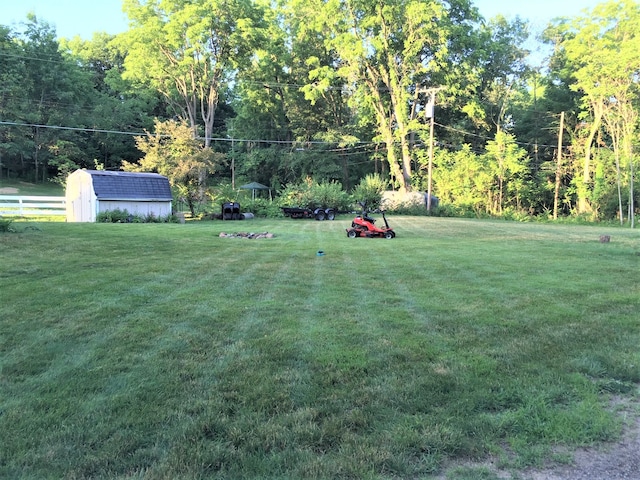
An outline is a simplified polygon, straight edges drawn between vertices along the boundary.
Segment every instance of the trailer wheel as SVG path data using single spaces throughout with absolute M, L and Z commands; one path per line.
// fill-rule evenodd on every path
M 335 211 L 331 209 L 327 209 L 326 212 L 326 219 L 332 221 L 335 219 Z
M 325 212 L 321 210 L 318 210 L 315 215 L 315 219 L 318 221 L 322 221 L 325 220 Z
M 355 238 L 357 237 L 357 233 L 356 230 L 349 230 L 347 233 L 348 238 Z

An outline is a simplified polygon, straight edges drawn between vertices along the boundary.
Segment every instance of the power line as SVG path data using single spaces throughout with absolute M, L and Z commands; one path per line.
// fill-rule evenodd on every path
M 91 133 L 98 133 L 133 136 L 141 136 L 158 135 L 147 132 L 130 132 L 119 130 L 106 129 L 83 127 L 71 127 L 67 126 L 5 121 L 0 120 L 0 125 L 58 130 Z M 212 137 L 208 139 L 214 142 L 231 142 L 265 144 L 296 145 L 335 145 L 340 141 L 307 140 L 303 141 L 293 140 L 247 139 L 239 138 L 217 137 Z M 368 141 L 354 141 L 352 146 L 344 147 L 338 147 L 326 151 L 344 155 L 347 154 L 357 154 L 361 152 L 345 152 L 348 149 L 352 150 L 356 148 L 369 148 L 381 145 L 386 147 L 386 144 Z M 493 140 L 493 138 L 442 124 L 436 122 L 435 125 L 447 130 L 453 131 L 468 136 L 473 136 L 488 141 Z M 537 145 L 530 142 L 517 142 L 514 143 L 524 146 L 532 146 Z M 555 148 L 555 145 L 537 144 L 538 147 L 550 147 Z M 205 137 L 200 136 L 196 139 L 205 140 Z M 160 135 L 168 139 L 169 135 Z
M 71 127 L 55 125 L 48 125 L 31 123 L 11 122 L 0 120 L 0 125 L 5 125 L 22 127 L 39 128 L 59 130 L 77 131 L 81 132 L 98 133 L 118 134 L 135 136 L 148 135 L 145 133 L 127 132 L 123 131 L 102 129 L 82 127 Z
M 0 57 L 16 58 L 23 60 L 30 60 L 46 62 L 52 63 L 63 64 L 68 62 L 61 56 L 56 59 L 53 59 L 54 55 L 49 55 L 50 58 L 40 57 L 32 57 L 24 55 L 11 54 L 3 52 L 0 52 Z M 74 63 L 69 61 L 70 65 L 75 65 Z
M 56 125 L 49 125 L 33 123 L 16 122 L 4 121 L 0 120 L 0 125 L 34 128 L 38 128 L 70 131 L 94 133 L 118 134 L 132 136 L 157 136 L 148 132 L 128 132 L 120 130 L 114 130 L 84 127 L 72 127 Z M 307 140 L 303 141 L 293 140 L 246 139 L 239 138 L 217 137 L 210 137 L 209 140 L 216 142 L 228 142 L 280 144 L 285 145 L 336 145 L 338 141 Z M 365 148 L 376 144 L 375 142 L 361 141 L 354 142 L 354 145 L 359 148 Z M 205 140 L 205 137 L 197 136 L 197 140 Z M 165 138 L 171 137 L 168 135 L 159 135 Z M 333 150 L 339 152 L 341 148 L 337 148 Z M 356 148 L 354 147 L 343 147 L 346 148 Z
M 479 134 L 465 131 L 457 128 L 437 123 L 435 124 L 444 129 L 464 134 L 466 136 L 472 136 L 477 137 L 481 139 L 489 141 L 494 140 L 494 138 Z M 514 142 L 518 145 L 532 147 L 532 146 L 543 147 L 547 147 L 556 148 L 556 145 L 535 143 L 529 142 L 522 142 L 517 140 Z

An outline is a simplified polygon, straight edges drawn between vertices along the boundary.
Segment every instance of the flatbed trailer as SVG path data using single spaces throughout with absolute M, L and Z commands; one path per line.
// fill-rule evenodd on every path
M 335 210 L 331 208 L 316 208 L 316 209 L 297 207 L 281 207 L 284 215 L 288 217 L 296 219 L 301 218 L 313 218 L 319 221 L 328 220 L 335 220 Z

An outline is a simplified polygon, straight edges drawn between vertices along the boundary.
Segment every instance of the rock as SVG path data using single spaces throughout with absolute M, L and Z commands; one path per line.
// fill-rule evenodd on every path
M 272 233 L 266 232 L 261 233 L 245 232 L 228 233 L 222 232 L 219 235 L 220 238 L 235 238 L 252 239 L 269 238 L 273 238 L 276 236 Z

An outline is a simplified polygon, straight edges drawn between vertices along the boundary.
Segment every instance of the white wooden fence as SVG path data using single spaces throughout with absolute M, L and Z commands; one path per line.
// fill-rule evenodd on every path
M 66 215 L 66 199 L 62 196 L 24 196 L 0 195 L 0 215 L 11 216 L 35 216 L 40 215 L 53 216 Z

